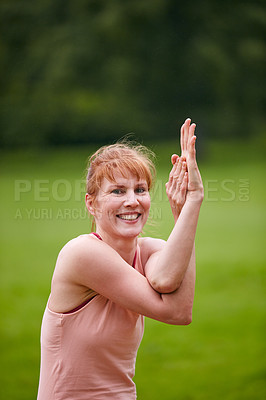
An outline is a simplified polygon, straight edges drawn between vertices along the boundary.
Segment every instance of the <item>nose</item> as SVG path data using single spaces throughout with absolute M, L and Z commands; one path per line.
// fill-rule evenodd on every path
M 126 194 L 126 198 L 124 204 L 126 206 L 134 207 L 138 206 L 139 203 L 135 192 L 134 190 L 128 190 Z

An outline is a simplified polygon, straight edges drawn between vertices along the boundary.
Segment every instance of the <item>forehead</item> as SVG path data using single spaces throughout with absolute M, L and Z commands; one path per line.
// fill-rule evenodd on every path
M 134 186 L 140 184 L 147 184 L 147 182 L 145 179 L 137 177 L 137 176 L 129 171 L 128 172 L 126 177 L 123 175 L 118 171 L 114 171 L 113 174 L 113 180 L 103 177 L 101 184 L 101 189 L 104 189 L 108 187 L 116 185 L 125 186 Z

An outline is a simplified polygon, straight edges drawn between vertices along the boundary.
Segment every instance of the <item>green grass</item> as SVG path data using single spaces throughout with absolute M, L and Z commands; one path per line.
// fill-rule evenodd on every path
M 186 327 L 175 327 L 147 319 L 145 333 L 138 355 L 135 378 L 139 400 L 178 400 L 263 400 L 266 396 L 265 373 L 265 266 L 266 262 L 265 243 L 265 163 L 261 155 L 248 157 L 250 149 L 242 142 L 240 150 L 237 144 L 230 146 L 230 151 L 222 156 L 227 146 L 214 144 L 210 145 L 211 153 L 202 158 L 200 165 L 205 188 L 205 199 L 201 212 L 197 234 L 197 282 L 192 324 Z M 11 400 L 28 400 L 36 398 L 39 370 L 39 336 L 42 315 L 49 292 L 50 282 L 58 251 L 70 239 L 90 229 L 79 188 L 79 180 L 83 179 L 87 156 L 91 148 L 19 152 L 9 152 L 1 154 L 1 239 L 0 243 L 1 265 L 0 298 L 1 311 L 0 324 L 1 365 L 0 370 L 0 398 Z M 159 165 L 157 185 L 153 197 L 153 223 L 147 227 L 146 234 L 167 238 L 172 226 L 172 218 L 164 192 L 164 186 L 169 168 L 168 155 L 172 152 L 173 145 L 165 143 L 154 147 L 159 156 Z M 18 196 L 18 179 L 31 185 L 31 190 Z M 60 185 L 59 179 L 70 181 L 70 186 Z M 241 192 L 248 192 L 246 201 L 242 201 Z M 40 193 L 38 184 L 45 190 Z M 37 193 L 43 199 L 36 200 Z

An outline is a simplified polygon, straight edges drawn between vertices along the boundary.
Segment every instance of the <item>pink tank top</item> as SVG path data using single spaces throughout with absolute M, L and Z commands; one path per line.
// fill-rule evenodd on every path
M 144 324 L 144 317 L 119 306 L 103 296 L 97 294 L 82 308 L 75 312 L 66 314 L 52 312 L 47 305 L 43 318 L 41 332 L 41 363 L 39 387 L 37 400 L 136 400 L 136 389 L 133 380 L 137 351 L 143 336 Z M 136 257 L 135 269 L 144 274 L 140 257 L 140 250 L 138 245 Z

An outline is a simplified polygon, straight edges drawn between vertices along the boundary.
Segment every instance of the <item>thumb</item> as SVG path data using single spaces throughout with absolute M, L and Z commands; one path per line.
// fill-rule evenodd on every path
M 171 157 L 171 161 L 173 166 L 176 162 L 176 160 L 180 157 L 176 154 L 173 154 Z

